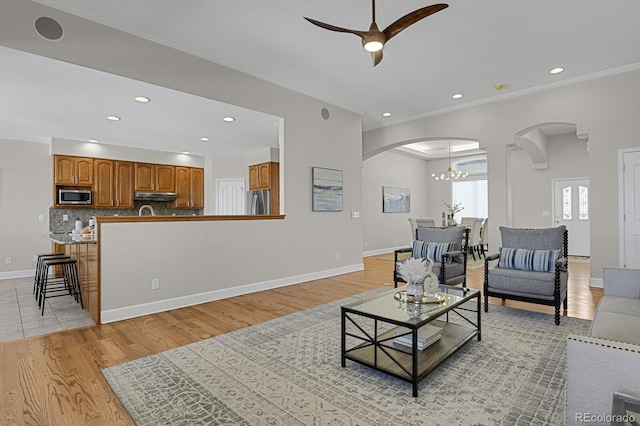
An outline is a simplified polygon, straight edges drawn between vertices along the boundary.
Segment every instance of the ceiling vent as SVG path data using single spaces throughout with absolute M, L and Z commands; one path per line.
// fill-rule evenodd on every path
M 35 20 L 35 28 L 38 34 L 44 38 L 48 40 L 55 41 L 60 39 L 63 35 L 63 29 L 61 25 L 57 21 L 52 18 L 48 17 L 41 17 Z

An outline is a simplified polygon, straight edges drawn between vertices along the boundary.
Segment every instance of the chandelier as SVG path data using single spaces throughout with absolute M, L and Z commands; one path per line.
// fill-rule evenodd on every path
M 448 153 L 448 157 L 449 163 L 447 171 L 442 171 L 437 173 L 433 173 L 432 176 L 436 181 L 443 180 L 453 180 L 467 177 L 468 173 L 466 172 L 456 171 L 452 169 L 451 164 L 451 142 L 449 139 Z

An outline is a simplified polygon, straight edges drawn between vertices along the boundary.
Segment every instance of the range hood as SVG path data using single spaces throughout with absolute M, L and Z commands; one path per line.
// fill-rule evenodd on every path
M 145 201 L 156 201 L 160 202 L 169 201 L 174 201 L 177 197 L 177 193 L 163 192 L 134 192 L 134 200 Z

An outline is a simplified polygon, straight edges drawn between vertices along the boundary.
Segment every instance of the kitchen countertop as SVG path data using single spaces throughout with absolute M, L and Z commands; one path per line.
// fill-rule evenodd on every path
M 90 234 L 82 234 L 72 235 L 69 233 L 52 233 L 42 236 L 58 244 L 63 245 L 91 244 L 96 244 L 97 240 L 94 235 Z
M 285 218 L 285 215 L 178 215 L 174 216 L 162 215 L 145 215 L 143 216 L 95 216 L 96 224 L 113 223 L 142 222 L 164 222 L 205 221 L 241 221 L 264 220 L 281 220 Z

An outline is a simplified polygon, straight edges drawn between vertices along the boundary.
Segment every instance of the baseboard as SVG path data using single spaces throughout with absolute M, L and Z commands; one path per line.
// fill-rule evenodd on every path
M 589 280 L 589 287 L 600 288 L 604 288 L 603 281 L 603 279 L 601 278 L 596 278 L 590 277 Z
M 363 252 L 363 257 L 367 257 L 385 254 L 389 253 L 393 253 L 395 250 L 409 247 L 409 245 L 402 245 L 404 246 L 399 246 L 390 248 L 386 248 L 382 249 L 374 250 Z
M 35 270 L 17 270 L 19 271 L 14 271 L 0 272 L 0 280 L 9 279 L 23 278 L 27 277 L 31 277 L 33 278 L 35 274 Z
M 147 303 L 109 310 L 101 311 L 101 324 L 105 324 L 137 317 L 195 305 L 222 299 L 301 283 L 364 270 L 364 263 L 358 263 L 353 265 L 305 274 L 261 282 L 230 288 L 218 290 L 159 301 Z

